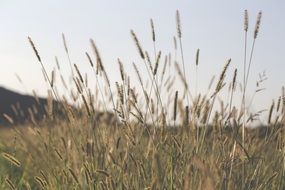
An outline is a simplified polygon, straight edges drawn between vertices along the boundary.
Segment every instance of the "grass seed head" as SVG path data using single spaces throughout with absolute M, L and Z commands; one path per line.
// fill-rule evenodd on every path
M 254 39 L 256 39 L 259 32 L 261 22 L 262 12 L 261 10 L 258 14 L 256 23 L 254 33 Z
M 41 57 L 40 57 L 38 52 L 33 41 L 32 41 L 31 37 L 28 37 L 28 39 L 30 43 L 30 45 L 31 45 L 34 52 L 39 62 L 41 62 Z
M 132 29 L 131 31 L 131 35 L 134 41 L 139 52 L 141 58 L 144 59 L 145 59 L 145 54 L 144 56 L 143 50 L 137 37 L 134 31 Z
M 152 39 L 154 43 L 156 41 L 156 37 L 155 32 L 153 19 L 150 20 L 152 35 Z
M 180 15 L 179 11 L 177 9 L 176 14 L 176 19 L 177 33 L 178 38 L 182 38 L 181 26 Z
M 247 33 L 248 29 L 249 22 L 248 17 L 248 12 L 246 9 L 244 12 L 244 29 Z

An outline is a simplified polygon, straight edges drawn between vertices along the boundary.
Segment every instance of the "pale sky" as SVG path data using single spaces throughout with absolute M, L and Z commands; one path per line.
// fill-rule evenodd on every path
M 199 81 L 200 91 L 206 88 L 212 75 L 219 74 L 226 60 L 231 57 L 232 61 L 228 75 L 232 75 L 234 68 L 238 67 L 240 80 L 242 78 L 243 42 L 243 13 L 246 8 L 249 13 L 249 42 L 251 42 L 257 14 L 261 9 L 263 13 L 260 32 L 256 44 L 250 80 L 250 87 L 249 91 L 253 92 L 255 83 L 259 73 L 265 70 L 268 78 L 264 86 L 266 90 L 256 98 L 255 105 L 263 105 L 267 109 L 273 98 L 280 95 L 281 88 L 285 83 L 284 77 L 285 65 L 285 1 L 277 0 L 241 0 L 237 1 L 223 0 L 175 0 L 100 0 L 50 0 L 46 1 L 32 0 L 23 1 L 9 0 L 0 0 L 0 85 L 15 90 L 26 93 L 26 91 L 30 92 L 34 89 L 42 95 L 46 95 L 46 88 L 38 62 L 27 40 L 27 36 L 31 36 L 34 41 L 45 64 L 50 72 L 55 65 L 54 56 L 58 56 L 62 69 L 69 73 L 69 67 L 61 39 L 61 33 L 65 33 L 70 51 L 72 62 L 77 63 L 82 70 L 89 72 L 90 69 L 84 54 L 86 50 L 90 52 L 89 38 L 94 38 L 102 55 L 105 66 L 111 78 L 112 83 L 119 79 L 116 58 L 121 58 L 124 63 L 127 72 L 133 72 L 132 61 L 140 62 L 139 56 L 130 35 L 130 29 L 134 29 L 140 40 L 143 48 L 152 50 L 152 46 L 149 20 L 153 17 L 157 35 L 157 47 L 165 54 L 173 50 L 173 37 L 176 33 L 175 16 L 175 11 L 179 9 L 181 16 L 185 59 L 190 78 L 194 72 L 194 65 L 196 49 L 200 47 L 200 74 Z M 15 72 L 21 77 L 25 84 L 26 90 L 19 83 L 15 76 Z

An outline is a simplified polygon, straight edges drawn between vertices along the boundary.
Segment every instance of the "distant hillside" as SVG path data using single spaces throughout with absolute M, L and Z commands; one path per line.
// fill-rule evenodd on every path
M 8 123 L 3 114 L 6 114 L 12 118 L 15 124 L 23 123 L 31 119 L 31 115 L 35 115 L 34 116 L 36 120 L 42 119 L 45 113 L 45 107 L 47 104 L 47 99 L 41 98 L 36 98 L 32 96 L 24 95 L 8 90 L 2 87 L 0 87 L 0 125 L 4 125 Z

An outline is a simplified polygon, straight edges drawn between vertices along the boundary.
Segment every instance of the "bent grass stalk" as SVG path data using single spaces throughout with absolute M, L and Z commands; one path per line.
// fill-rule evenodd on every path
M 110 94 L 113 107 L 113 110 L 115 114 L 116 118 L 116 126 L 118 125 L 117 118 L 118 118 L 117 115 L 116 109 L 114 101 L 113 94 L 111 88 L 110 82 L 107 74 L 102 62 L 102 60 L 98 50 L 93 39 L 90 39 L 91 45 L 93 49 L 95 55 L 97 59 L 97 69 L 98 67 L 97 73 L 99 72 L 99 68 L 103 73 L 103 75 L 106 81 L 108 89 Z
M 59 101 L 59 99 L 54 89 L 50 79 L 49 78 L 49 77 L 45 68 L 43 64 L 40 56 L 35 46 L 33 41 L 32 41 L 31 37 L 28 37 L 29 42 L 39 62 L 42 68 L 44 75 L 47 80 L 49 85 L 50 85 L 52 91 L 57 101 Z

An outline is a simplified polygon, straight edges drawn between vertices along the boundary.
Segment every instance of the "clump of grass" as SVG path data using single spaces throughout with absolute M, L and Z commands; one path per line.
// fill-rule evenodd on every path
M 42 70 L 50 91 L 47 113 L 41 122 L 32 117 L 38 111 L 30 108 L 31 122 L 16 130 L 7 130 L 4 136 L 0 132 L 0 188 L 21 189 L 178 189 L 281 189 L 285 188 L 284 177 L 284 145 L 285 89 L 277 101 L 277 105 L 273 102 L 269 110 L 267 126 L 255 129 L 246 128 L 261 112 L 251 113 L 246 109 L 245 100 L 255 41 L 260 30 L 261 12 L 258 14 L 249 61 L 247 55 L 248 11 L 244 13 L 245 48 L 243 78 L 235 69 L 230 82 L 229 99 L 224 99 L 222 93 L 228 82 L 226 76 L 229 72 L 231 59 L 227 60 L 216 82 L 214 76 L 205 94 L 198 93 L 198 69 L 201 49 L 197 49 L 195 62 L 196 72 L 195 98 L 191 93 L 183 52 L 181 18 L 177 10 L 176 21 L 177 34 L 174 38 L 174 52 L 166 53 L 156 49 L 157 35 L 153 20 L 150 21 L 154 58 L 144 49 L 135 32 L 131 29 L 131 35 L 147 73 L 141 73 L 140 63 L 132 63 L 138 83 L 131 76 L 122 61 L 118 58 L 120 80 L 113 84 L 110 80 L 95 42 L 91 38 L 90 43 L 95 57 L 94 62 L 89 52 L 84 53 L 94 74 L 95 87 L 91 87 L 88 77 L 82 69 L 81 63 L 72 64 L 64 34 L 62 36 L 65 50 L 71 67 L 72 85 L 67 84 L 61 72 L 59 62 L 56 56 L 56 69 L 52 70 L 50 77 L 31 38 L 28 39 Z M 242 78 L 241 105 L 240 110 L 233 99 L 236 86 L 240 83 L 239 78 Z M 58 74 L 65 90 L 70 93 L 69 97 L 60 96 L 56 90 L 57 85 L 55 81 Z M 54 109 L 51 91 L 58 102 L 63 104 L 64 118 L 60 116 Z M 267 78 L 262 74 L 258 82 L 257 91 L 262 91 L 260 84 Z M 16 124 L 11 116 L 3 115 L 12 124 Z M 13 110 L 18 113 L 22 111 L 19 107 L 13 105 Z M 178 43 L 180 50 L 181 62 L 177 59 Z M 183 84 L 178 86 L 177 77 Z M 9 140 L 16 136 L 12 144 Z M 117 94 L 112 90 L 115 86 Z M 175 69 L 177 73 L 170 72 Z

